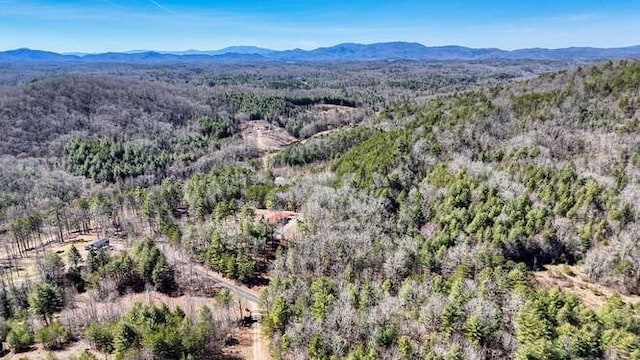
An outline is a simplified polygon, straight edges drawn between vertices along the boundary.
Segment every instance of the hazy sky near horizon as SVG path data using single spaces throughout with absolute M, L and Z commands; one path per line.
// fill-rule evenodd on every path
M 640 0 L 584 0 L 526 1 L 504 0 L 491 1 L 435 0 L 372 0 L 214 1 L 136 0 L 0 0 L 0 51 L 24 47 L 62 52 L 97 52 L 141 49 L 160 50 L 215 49 L 235 45 L 252 45 L 276 49 L 303 48 L 307 49 L 347 42 L 367 43 L 393 41 L 416 41 L 429 46 L 453 44 L 474 47 L 496 47 L 507 49 L 530 47 L 546 47 L 553 48 L 574 46 L 614 47 L 640 44 Z

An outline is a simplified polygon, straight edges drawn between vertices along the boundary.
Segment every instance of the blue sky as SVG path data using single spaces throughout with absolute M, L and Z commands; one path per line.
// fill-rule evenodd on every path
M 80 51 L 85 52 L 120 51 L 137 49 L 176 50 L 196 49 L 209 50 L 234 45 L 253 45 L 277 49 L 300 48 L 306 49 L 346 42 L 416 41 L 428 45 L 461 45 L 475 47 L 498 47 L 502 48 L 587 46 L 614 47 L 640 44 L 640 1 L 612 0 L 499 1 L 427 0 L 372 0 L 214 1 L 136 0 L 0 0 L 0 51 L 24 47 L 62 52 Z

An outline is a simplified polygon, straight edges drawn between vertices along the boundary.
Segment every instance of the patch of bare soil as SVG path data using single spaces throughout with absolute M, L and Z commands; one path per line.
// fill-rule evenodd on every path
M 593 309 L 598 310 L 611 297 L 616 294 L 620 295 L 623 301 L 627 303 L 634 304 L 640 303 L 640 296 L 621 294 L 610 288 L 597 284 L 588 281 L 586 277 L 577 266 L 557 265 L 547 265 L 544 270 L 535 272 L 534 274 L 537 281 L 543 285 L 549 287 L 557 287 L 566 292 L 574 295 L 581 299 L 587 305 Z
M 272 125 L 265 121 L 261 120 L 245 122 L 242 126 L 241 133 L 244 140 L 251 144 L 255 145 L 259 150 L 267 152 L 277 150 L 293 142 L 297 141 L 297 139 L 289 134 L 286 130 Z
M 312 107 L 309 111 L 319 115 L 331 116 L 351 114 L 356 108 L 346 106 L 327 104 L 317 104 Z
M 74 343 L 70 344 L 64 349 L 56 351 L 50 351 L 43 348 L 39 344 L 30 351 L 16 354 L 12 352 L 1 358 L 11 360 L 25 359 L 36 360 L 46 360 L 50 353 L 57 359 L 64 360 L 74 357 L 74 358 L 80 355 L 86 350 L 90 350 L 89 344 L 82 341 Z M 94 351 L 90 351 L 100 359 L 110 360 L 114 358 L 114 356 L 110 354 L 100 354 Z
M 252 326 L 239 328 L 234 338 L 237 342 L 231 346 L 227 346 L 224 350 L 225 355 L 231 358 L 254 360 L 268 360 L 271 358 L 267 339 L 265 339 L 262 333 L 261 328 L 259 323 L 255 323 L 251 325 Z
M 57 253 L 64 259 L 66 259 L 66 255 L 71 246 L 75 245 L 82 257 L 86 259 L 88 252 L 85 248 L 86 244 L 99 238 L 94 232 L 87 234 L 72 234 L 65 237 L 65 242 L 61 243 L 57 241 L 50 241 L 40 246 L 35 247 L 29 250 L 21 257 L 11 258 L 7 256 L 0 258 L 0 266 L 2 266 L 5 278 L 12 283 L 17 284 L 27 281 L 36 281 L 39 279 L 38 270 L 38 262 L 46 253 L 51 252 Z

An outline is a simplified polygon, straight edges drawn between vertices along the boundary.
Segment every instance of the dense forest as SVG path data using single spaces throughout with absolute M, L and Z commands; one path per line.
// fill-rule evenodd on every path
M 191 65 L 48 67 L 26 71 L 18 66 L 0 70 L 0 122 L 5 134 L 0 150 L 0 239 L 3 251 L 0 302 L 0 337 L 14 352 L 26 352 L 36 343 L 51 351 L 85 340 L 96 354 L 112 354 L 117 358 L 173 359 L 223 357 L 233 330 L 227 292 L 213 291 L 211 305 L 193 309 L 139 303 L 103 319 L 66 316 L 89 293 L 97 299 L 115 299 L 146 291 L 176 297 L 195 291 L 175 254 L 261 295 L 261 330 L 269 340 L 273 359 L 553 359 L 640 359 L 640 92 L 640 62 L 622 61 L 585 64 L 546 61 L 422 62 L 404 61 L 336 64 L 230 65 Z M 65 258 L 50 249 L 50 244 L 70 245 L 69 237 L 95 233 L 122 240 L 123 251 L 65 248 Z M 33 276 L 16 268 L 35 257 Z

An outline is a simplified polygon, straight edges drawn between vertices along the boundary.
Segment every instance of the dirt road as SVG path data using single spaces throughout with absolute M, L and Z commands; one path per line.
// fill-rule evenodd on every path
M 260 316 L 260 301 L 259 294 L 247 287 L 225 278 L 218 273 L 199 264 L 195 263 L 190 259 L 180 250 L 165 242 L 156 242 L 171 264 L 190 264 L 192 271 L 196 273 L 200 276 L 215 282 L 220 285 L 229 289 L 234 296 L 245 301 L 249 309 L 254 316 Z M 252 345 L 245 354 L 247 359 L 256 360 L 266 360 L 270 359 L 268 347 L 268 342 L 263 338 L 260 323 L 259 321 L 252 325 L 251 330 Z

